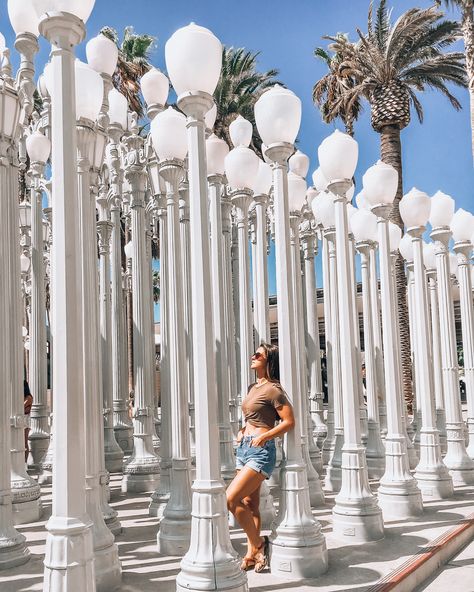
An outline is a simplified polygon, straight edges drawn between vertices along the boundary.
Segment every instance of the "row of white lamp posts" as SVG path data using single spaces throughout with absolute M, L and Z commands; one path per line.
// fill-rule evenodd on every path
M 360 543 L 383 538 L 383 519 L 404 519 L 422 513 L 422 501 L 450 497 L 454 485 L 474 483 L 474 433 L 466 450 L 460 398 L 448 244 L 452 230 L 457 254 L 470 432 L 474 432 L 474 352 L 470 260 L 473 216 L 461 210 L 454 214 L 454 200 L 440 193 L 432 198 L 414 189 L 401 200 L 400 210 L 408 231 L 406 237 L 387 220 L 398 184 L 397 171 L 380 162 L 365 173 L 359 211 L 348 205 L 358 156 L 356 141 L 337 131 L 321 143 L 314 190 L 306 187 L 309 158 L 293 149 L 301 119 L 301 102 L 291 91 L 275 86 L 256 102 L 255 115 L 267 164 L 250 149 L 252 125 L 240 117 L 230 127 L 233 150 L 212 134 L 206 141 L 206 128 L 212 128 L 213 94 L 220 74 L 222 45 L 210 31 L 192 24 L 177 31 L 166 44 L 166 65 L 181 113 L 165 106 L 169 81 L 154 68 L 141 80 L 151 122 L 150 142 L 139 136 L 136 121 L 128 119 L 126 99 L 111 87 L 118 54 L 114 44 L 101 35 L 87 45 L 88 65 L 74 61 L 73 48 L 82 40 L 94 0 L 10 0 L 9 10 L 22 60 L 16 84 L 12 81 L 7 49 L 2 49 L 0 198 L 6 213 L 6 231 L 0 236 L 1 288 L 2 372 L 11 397 L 1 397 L 0 567 L 11 567 L 29 559 L 24 538 L 13 525 L 38 519 L 41 509 L 39 484 L 26 473 L 22 447 L 23 421 L 20 260 L 27 275 L 29 262 L 20 257 L 19 211 L 16 196 L 19 148 L 25 140 L 31 163 L 30 218 L 20 224 L 25 253 L 28 221 L 31 233 L 30 376 L 33 396 L 30 467 L 47 483 L 52 462 L 53 510 L 48 524 L 44 590 L 108 590 L 120 585 L 121 567 L 113 535 L 122 528 L 108 502 L 108 471 L 121 470 L 125 451 L 133 453 L 123 466 L 123 491 L 153 491 L 150 513 L 161 517 L 157 540 L 159 553 L 183 555 L 177 590 L 247 590 L 247 584 L 230 541 L 224 482 L 233 477 L 237 391 L 242 398 L 252 378 L 246 371 L 255 339 L 269 341 L 267 249 L 268 204 L 271 191 L 275 245 L 281 380 L 294 406 L 298 426 L 285 437 L 282 470 L 269 482 L 280 493 L 280 511 L 273 528 L 271 571 L 285 578 L 315 577 L 327 570 L 326 542 L 310 509 L 325 502 L 318 475 L 324 460 L 327 465 L 325 488 L 337 492 L 332 525 L 337 536 Z M 393 268 L 399 244 L 410 270 L 409 295 L 416 391 L 415 425 L 409 426 L 402 397 L 398 320 Z M 42 191 L 49 190 L 52 235 L 50 264 L 54 434 L 50 447 L 46 393 L 45 319 Z M 151 242 L 155 223 L 159 223 L 161 279 L 161 441 L 155 434 L 153 313 L 151 295 Z M 127 246 L 133 303 L 134 419 L 131 428 L 126 405 L 127 380 L 120 227 L 122 214 L 130 221 L 132 241 Z M 323 418 L 314 265 L 318 237 L 322 238 L 329 401 L 326 439 Z M 52 43 L 51 61 L 38 85 L 45 105 L 28 138 L 33 92 L 33 61 L 39 32 Z M 355 248 L 361 254 L 367 406 L 363 396 L 355 278 Z M 249 253 L 249 207 L 254 207 L 253 317 Z M 265 487 L 261 503 L 264 523 L 275 519 L 270 491 Z M 423 247 L 421 236 L 429 219 L 435 247 Z M 53 174 L 50 190 L 43 177 L 50 150 Z M 377 499 L 371 492 L 368 476 L 381 479 Z M 196 476 L 191 487 L 191 453 L 196 456 Z M 377 287 L 376 242 L 379 250 L 380 301 Z M 416 426 L 415 447 L 407 432 Z M 97 274 L 97 234 L 99 242 L 99 278 Z M 238 259 L 233 266 L 231 243 Z

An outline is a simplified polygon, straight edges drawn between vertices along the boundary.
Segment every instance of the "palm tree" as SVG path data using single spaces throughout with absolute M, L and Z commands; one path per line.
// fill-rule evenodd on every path
M 231 146 L 230 136 L 228 130 L 229 125 L 239 114 L 253 124 L 254 130 L 251 147 L 261 156 L 261 140 L 256 129 L 254 113 L 254 104 L 265 89 L 277 83 L 275 78 L 279 72 L 274 69 L 261 73 L 256 70 L 258 53 L 254 53 L 243 48 L 231 48 L 223 48 L 222 63 L 222 69 L 220 79 L 214 93 L 214 98 L 217 105 L 217 115 L 214 132 L 217 136 L 223 139 Z
M 395 167 L 399 175 L 399 184 L 390 219 L 403 229 L 398 205 L 403 193 L 402 156 L 400 131 L 410 123 L 412 106 L 419 120 L 423 122 L 423 108 L 416 93 L 430 88 L 439 91 L 446 96 L 456 110 L 462 107 L 446 86 L 448 82 L 465 88 L 466 78 L 463 53 L 443 51 L 456 41 L 459 31 L 458 23 L 443 19 L 443 13 L 435 6 L 426 9 L 414 8 L 407 11 L 392 24 L 386 0 L 380 0 L 376 13 L 373 19 L 373 1 L 370 2 L 367 33 L 358 32 L 359 39 L 355 44 L 342 35 L 325 37 L 332 41 L 331 50 L 342 59 L 338 69 L 342 78 L 350 78 L 349 88 L 340 97 L 336 97 L 333 107 L 328 107 L 327 119 L 338 117 L 343 108 L 351 112 L 357 102 L 363 99 L 367 100 L 371 108 L 371 121 L 373 128 L 381 135 L 381 160 Z M 405 400 L 411 406 L 412 398 L 411 369 L 405 274 L 403 262 L 400 257 L 397 263 L 397 286 L 402 354 L 403 384 Z
M 330 52 L 321 47 L 317 47 L 314 51 L 314 56 L 324 62 L 328 69 L 328 73 L 325 75 L 314 85 L 312 95 L 313 102 L 319 107 L 324 122 L 329 123 L 336 118 L 340 118 L 344 125 L 347 133 L 352 136 L 354 135 L 354 123 L 358 118 L 362 110 L 361 100 L 354 101 L 350 111 L 345 101 L 345 96 L 347 91 L 353 83 L 353 78 L 343 75 L 343 70 L 340 68 L 343 61 L 343 54 Z M 348 38 L 346 35 L 340 33 L 335 36 Z
M 450 8 L 454 7 L 459 9 L 461 13 L 461 29 L 464 41 L 465 52 L 466 68 L 468 79 L 470 102 L 471 134 L 472 139 L 471 144 L 473 159 L 474 162 L 474 0 L 436 0 L 438 5 L 442 3 Z
M 144 108 L 140 93 L 140 78 L 151 68 L 150 57 L 155 45 L 155 37 L 145 34 L 136 34 L 132 27 L 128 26 L 124 30 L 122 41 L 120 43 L 117 31 L 110 27 L 103 27 L 100 32 L 116 43 L 119 49 L 119 54 L 117 67 L 113 77 L 114 85 L 127 99 L 131 110 L 136 112 L 140 119 L 144 114 Z

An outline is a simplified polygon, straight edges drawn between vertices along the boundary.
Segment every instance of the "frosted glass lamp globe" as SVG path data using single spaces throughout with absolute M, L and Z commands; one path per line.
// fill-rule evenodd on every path
M 336 130 L 331 135 L 324 139 L 318 148 L 318 157 L 321 169 L 324 176 L 330 183 L 337 180 L 352 179 L 357 165 L 358 157 L 358 143 L 349 135 Z
M 308 173 L 310 162 L 309 157 L 301 151 L 297 150 L 290 158 L 288 162 L 290 171 L 303 178 L 305 178 Z
M 454 215 L 451 222 L 451 228 L 455 242 L 459 242 L 470 241 L 472 236 L 474 233 L 474 216 L 469 212 L 461 208 L 459 208 Z
M 109 93 L 108 97 L 109 105 L 109 109 L 108 113 L 111 126 L 112 125 L 119 125 L 124 131 L 127 130 L 128 122 L 128 102 L 125 96 L 114 88 Z
M 97 72 L 106 74 L 110 76 L 114 74 L 117 65 L 118 57 L 118 47 L 114 42 L 103 34 L 100 34 L 90 40 L 86 45 L 86 55 L 89 66 Z
M 431 199 L 431 207 L 429 221 L 433 228 L 449 226 L 454 215 L 455 205 L 454 199 L 440 191 L 438 191 Z
M 184 160 L 186 156 L 188 147 L 187 140 L 186 117 L 171 107 L 168 107 L 166 110 L 156 115 L 151 123 L 150 130 L 153 146 L 157 156 L 160 161 L 172 159 Z
M 305 180 L 300 176 L 290 171 L 288 175 L 288 188 L 289 210 L 291 212 L 299 212 L 302 208 L 304 204 L 306 195 L 307 185 Z
M 156 68 L 151 68 L 148 72 L 144 74 L 140 80 L 140 86 L 145 101 L 147 105 L 158 105 L 165 106 L 169 92 L 169 81 L 165 74 Z
M 412 239 L 409 234 L 405 234 L 400 241 L 399 246 L 399 251 L 400 253 L 407 263 L 412 263 L 414 258 L 413 249 Z
M 259 163 L 259 158 L 252 150 L 243 146 L 238 146 L 229 152 L 225 159 L 225 170 L 228 182 L 233 190 L 242 189 L 249 189 L 253 190 L 258 175 Z
M 194 23 L 190 24 L 177 30 L 165 44 L 165 58 L 167 71 L 172 84 L 178 96 L 186 92 L 204 92 L 212 96 L 217 85 L 220 76 L 222 64 L 222 45 L 218 38 L 209 30 Z
M 365 199 L 371 206 L 384 205 L 391 205 L 395 198 L 398 186 L 398 174 L 395 168 L 379 160 L 376 164 L 369 168 L 363 176 L 363 194 Z
M 377 239 L 377 220 L 376 216 L 367 210 L 363 209 L 357 209 L 352 215 L 349 223 L 350 229 L 356 242 L 373 241 L 374 243 Z
M 206 141 L 207 167 L 207 171 L 208 175 L 223 175 L 225 171 L 225 158 L 229 152 L 229 148 L 226 142 L 218 137 L 213 133 Z
M 32 0 L 33 7 L 39 20 L 45 13 L 60 12 L 64 12 L 72 14 L 80 19 L 85 23 L 86 23 L 93 9 L 96 0 Z
M 285 143 L 294 144 L 297 135 L 300 127 L 302 110 L 301 101 L 291 90 L 283 88 L 279 85 L 275 85 L 263 93 L 255 104 L 254 109 L 257 128 L 264 144 L 267 146 L 277 143 Z
M 413 187 L 400 201 L 399 206 L 400 214 L 404 223 L 407 228 L 418 227 L 425 227 L 430 215 L 431 201 L 427 194 Z
M 38 27 L 39 19 L 33 4 L 33 0 L 8 0 L 7 8 L 10 21 L 16 35 L 23 33 L 30 33 L 38 37 L 39 33 Z
M 46 163 L 50 155 L 51 149 L 51 141 L 43 134 L 37 130 L 26 138 L 26 149 L 31 162 L 37 162 Z
M 252 139 L 253 127 L 250 121 L 249 121 L 240 115 L 229 125 L 229 133 L 232 143 L 233 147 L 241 146 L 248 147 Z
M 272 184 L 272 170 L 270 165 L 259 159 L 259 165 L 257 177 L 253 188 L 255 195 L 263 194 L 268 195 L 270 191 Z

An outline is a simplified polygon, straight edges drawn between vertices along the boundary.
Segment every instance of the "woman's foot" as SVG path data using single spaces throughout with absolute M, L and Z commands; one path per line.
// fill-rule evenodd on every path
M 254 556 L 255 563 L 254 566 L 254 571 L 258 573 L 262 572 L 269 564 L 269 540 L 268 536 L 264 536 L 263 541 L 261 545 L 257 550 Z
M 240 565 L 240 569 L 244 571 L 247 571 L 255 567 L 256 563 L 256 561 L 254 557 L 249 556 L 245 556 L 242 560 Z

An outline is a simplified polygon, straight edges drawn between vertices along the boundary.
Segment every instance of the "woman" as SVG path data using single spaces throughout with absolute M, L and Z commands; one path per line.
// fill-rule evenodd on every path
M 245 418 L 245 425 L 239 430 L 237 456 L 237 474 L 227 489 L 227 500 L 228 508 L 246 533 L 248 541 L 247 552 L 241 563 L 242 570 L 248 570 L 253 567 L 256 572 L 262 572 L 269 563 L 269 541 L 267 536 L 261 537 L 260 533 L 261 523 L 259 510 L 260 487 L 263 480 L 270 477 L 276 462 L 276 451 L 274 439 L 293 429 L 295 421 L 292 407 L 279 382 L 279 368 L 278 347 L 263 343 L 252 356 L 251 367 L 257 374 L 257 382 L 250 386 L 246 397 L 242 404 L 242 411 Z

